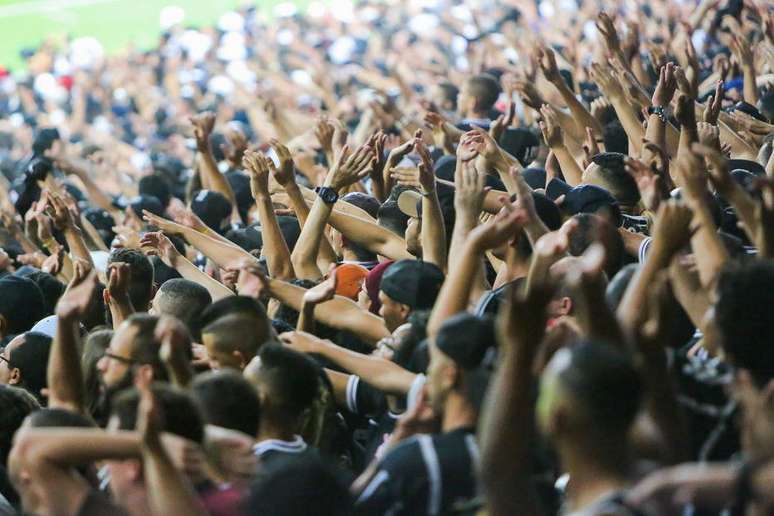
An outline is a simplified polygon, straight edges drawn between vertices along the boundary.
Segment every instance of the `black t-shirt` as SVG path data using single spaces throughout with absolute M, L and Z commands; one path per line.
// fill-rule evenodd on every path
M 399 415 L 389 411 L 384 393 L 369 384 L 356 375 L 350 375 L 346 390 L 346 408 L 351 413 L 365 418 L 365 426 L 354 432 L 353 439 L 358 443 L 362 450 L 356 458 L 355 465 L 358 469 L 362 469 L 370 463 L 384 440 L 384 435 L 389 434 L 393 431 Z
M 456 514 L 474 514 L 479 507 L 476 473 L 479 464 L 478 449 L 472 429 L 462 428 L 443 434 L 415 436 L 398 445 L 383 458 L 376 473 L 357 501 L 358 512 L 362 514 L 425 515 Z
M 306 458 L 309 456 L 317 457 L 317 451 L 307 445 L 301 436 L 297 436 L 293 441 L 287 441 L 276 439 L 270 439 L 262 441 L 256 444 L 253 449 L 255 455 L 259 458 L 261 463 L 264 467 L 275 466 L 277 462 L 286 461 L 291 461 L 300 458 Z

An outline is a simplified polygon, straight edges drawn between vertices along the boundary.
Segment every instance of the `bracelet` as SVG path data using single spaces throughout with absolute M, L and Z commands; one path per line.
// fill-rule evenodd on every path
M 648 109 L 648 114 L 653 115 L 653 114 L 657 115 L 661 122 L 666 123 L 667 119 L 665 110 L 664 106 L 650 106 Z

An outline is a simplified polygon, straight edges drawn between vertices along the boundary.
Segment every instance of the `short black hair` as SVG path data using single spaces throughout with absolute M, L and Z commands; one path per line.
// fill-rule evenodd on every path
M 377 216 L 377 221 L 379 225 L 402 237 L 404 236 L 410 217 L 401 211 L 396 200 L 387 199 L 380 207 Z
M 297 421 L 304 412 L 311 407 L 317 397 L 320 379 L 319 367 L 312 359 L 297 351 L 276 344 L 264 346 L 260 351 L 260 366 L 258 375 L 259 391 L 266 390 L 265 394 L 271 400 L 272 414 L 285 422 Z
M 354 514 L 353 501 L 346 482 L 337 471 L 315 454 L 308 454 L 286 461 L 270 461 L 253 482 L 243 508 L 245 514 L 271 514 L 275 516 L 295 516 L 303 514 L 314 514 L 318 516 L 347 516 Z
M 21 386 L 27 390 L 37 398 L 42 401 L 41 390 L 47 387 L 47 369 L 52 340 L 48 335 L 37 332 L 27 332 L 23 334 L 24 342 L 10 351 L 7 365 L 11 368 L 18 368 L 21 376 Z
M 457 98 L 459 94 L 459 88 L 452 83 L 447 81 L 438 84 L 439 89 L 442 90 L 443 100 L 451 103 L 451 109 L 456 111 L 457 107 Z
M 272 341 L 273 334 L 268 316 L 256 317 L 250 314 L 240 313 L 223 316 L 210 323 L 201 330 L 202 335 L 213 335 L 215 347 L 229 354 L 234 351 L 239 351 L 248 360 L 255 356 L 266 343 Z
M 159 314 L 171 315 L 179 319 L 186 325 L 193 336 L 199 335 L 199 319 L 203 310 L 211 304 L 212 298 L 208 290 L 200 284 L 183 278 L 178 279 L 171 279 L 162 284 L 157 295 L 162 295 L 156 308 L 162 313 Z
M 501 91 L 500 84 L 494 76 L 485 73 L 475 75 L 467 79 L 467 83 L 471 94 L 474 98 L 476 103 L 475 109 L 480 112 L 483 112 L 491 110 L 498 98 Z
M 200 444 L 204 442 L 204 422 L 197 406 L 189 394 L 162 383 L 154 383 L 151 387 L 152 392 L 160 407 L 163 418 L 161 431 L 174 434 Z M 135 387 L 118 393 L 111 403 L 112 415 L 117 417 L 119 422 L 119 430 L 132 430 L 136 429 L 137 412 L 140 399 L 139 393 Z
M 621 123 L 617 119 L 603 126 L 602 135 L 603 140 L 606 151 L 619 153 L 628 154 L 629 146 L 628 137 Z
M 642 381 L 630 358 L 607 343 L 593 342 L 581 342 L 570 349 L 571 357 L 570 363 L 559 375 L 561 382 L 579 403 L 580 407 L 594 424 L 593 429 L 606 434 L 624 435 L 630 428 L 639 410 L 642 396 Z
M 129 296 L 133 306 L 137 311 L 142 311 L 146 310 L 151 300 L 154 280 L 154 269 L 149 259 L 140 251 L 136 249 L 122 248 L 112 250 L 108 259 L 108 264 L 120 262 L 129 265 L 130 277 Z
M 132 326 L 136 331 L 132 344 L 131 358 L 139 364 L 149 365 L 153 368 L 154 380 L 161 381 L 168 381 L 168 376 L 167 371 L 159 357 L 160 344 L 155 335 L 155 329 L 159 319 L 158 317 L 145 313 L 139 312 L 131 315 L 126 319 L 126 323 Z M 188 355 L 192 356 L 192 351 L 189 350 Z
M 598 165 L 600 169 L 599 173 L 603 180 L 607 183 L 606 187 L 617 201 L 621 204 L 629 206 L 635 206 L 640 200 L 640 194 L 636 183 L 632 176 L 627 173 L 624 165 L 625 155 L 617 152 L 605 152 L 597 154 L 591 158 L 592 163 Z
M 58 408 L 44 408 L 31 413 L 28 419 L 30 426 L 34 428 L 50 428 L 55 427 L 78 428 L 92 428 L 97 426 L 95 422 L 81 414 L 69 410 Z
M 7 464 L 8 456 L 12 447 L 13 437 L 15 433 L 21 426 L 24 420 L 30 413 L 40 409 L 40 405 L 36 398 L 24 389 L 8 385 L 0 384 L 0 466 L 4 466 Z
M 160 174 L 154 173 L 143 177 L 139 180 L 138 187 L 138 191 L 139 195 L 147 195 L 152 196 L 158 199 L 164 209 L 168 206 L 172 196 L 169 182 Z
M 6 319 L 6 334 L 16 335 L 28 330 L 37 322 L 45 316 L 45 304 L 44 297 L 39 287 L 30 279 L 12 275 L 6 275 L 0 279 L 0 314 Z
M 266 316 L 266 311 L 264 305 L 252 297 L 246 296 L 229 296 L 214 302 L 204 309 L 200 316 L 200 322 L 202 327 L 206 326 L 220 318 L 229 315 L 240 314 L 244 314 L 259 318 Z
M 206 372 L 196 377 L 191 387 L 191 394 L 199 407 L 206 423 L 242 432 L 253 437 L 257 435 L 260 418 L 260 402 L 255 387 L 236 371 L 226 369 L 217 371 Z
M 723 348 L 730 361 L 737 367 L 749 371 L 755 383 L 760 387 L 765 386 L 774 376 L 774 327 L 771 323 L 770 311 L 774 301 L 774 265 L 769 261 L 756 260 L 748 263 L 732 263 L 721 273 L 717 287 L 718 300 L 715 306 L 715 319 L 721 334 Z
M 44 299 L 45 307 L 45 311 L 48 315 L 53 314 L 57 303 L 59 299 L 65 290 L 65 285 L 54 276 L 49 273 L 26 266 L 25 266 L 16 271 L 16 275 L 25 277 L 33 281 L 40 289 Z

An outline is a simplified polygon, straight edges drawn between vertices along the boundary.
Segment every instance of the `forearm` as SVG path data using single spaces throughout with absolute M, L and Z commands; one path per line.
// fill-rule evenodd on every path
M 109 303 L 108 303 L 114 330 L 118 328 L 122 322 L 129 318 L 135 311 L 128 296 L 124 299 L 118 299 L 111 297 Z
M 181 255 L 174 260 L 174 267 L 183 278 L 201 285 L 209 292 L 213 302 L 234 295 L 234 292 L 218 281 L 208 275 L 197 267 L 185 257 Z
M 639 152 L 641 147 L 641 141 L 644 135 L 644 131 L 638 119 L 636 110 L 628 103 L 625 98 L 617 96 L 608 97 L 615 111 L 623 128 L 634 148 L 629 150 L 631 155 Z
M 361 378 L 373 386 L 385 393 L 403 396 L 407 395 L 417 375 L 388 360 L 355 352 L 338 346 L 328 341 L 320 341 L 319 347 L 315 351 L 351 373 Z
M 47 368 L 47 383 L 49 391 L 48 404 L 49 408 L 61 408 L 82 414 L 85 413 L 85 389 L 79 354 L 77 321 L 66 320 L 62 318 L 58 318 L 55 338 L 52 343 Z
M 314 313 L 316 304 L 305 301 L 303 301 L 302 308 L 299 312 L 299 316 L 297 321 L 296 330 L 301 332 L 314 333 L 315 326 L 314 322 Z
M 625 333 L 631 335 L 637 326 L 642 323 L 647 315 L 645 309 L 645 304 L 648 298 L 648 290 L 654 283 L 657 273 L 666 266 L 671 258 L 666 251 L 662 250 L 657 241 L 654 241 L 646 261 L 635 273 L 620 303 L 616 313 L 618 319 Z
M 349 331 L 359 336 L 367 342 L 374 343 L 390 334 L 381 318 L 359 307 L 356 302 L 341 296 L 335 296 L 334 299 L 320 304 L 316 307 L 315 317 L 318 322 L 341 330 Z M 302 288 L 280 280 L 270 279 L 269 284 L 270 295 L 282 303 L 298 311 L 302 310 L 303 297 L 306 290 Z
M 709 208 L 703 200 L 689 200 L 698 224 L 698 229 L 691 238 L 691 245 L 693 249 L 701 282 L 705 289 L 712 291 L 722 269 L 728 258 L 727 252 L 718 234 Z
M 207 512 L 199 501 L 192 488 L 175 467 L 160 442 L 149 445 L 142 445 L 142 458 L 144 479 L 148 488 L 148 500 L 151 511 L 155 514 L 181 514 L 207 516 Z
M 756 81 L 756 74 L 754 66 L 751 64 L 746 64 L 742 66 L 743 78 L 743 93 L 744 101 L 754 106 L 757 104 L 759 96 Z
M 244 260 L 256 261 L 255 257 L 234 244 L 224 242 L 223 240 L 217 239 L 193 229 L 181 227 L 180 232 L 190 244 L 216 263 L 221 269 L 229 269 L 238 268 Z
M 319 196 L 315 201 L 310 211 L 309 216 L 301 232 L 291 257 L 297 276 L 301 279 L 307 279 L 318 280 L 322 275 L 317 263 L 318 254 L 326 224 L 332 210 L 332 205 L 325 203 Z
M 449 272 L 442 286 L 435 303 L 430 317 L 427 324 L 427 334 L 429 338 L 435 335 L 444 321 L 455 314 L 466 311 L 468 307 L 468 301 L 471 297 L 472 281 L 481 265 L 481 252 L 473 242 L 465 242 L 461 250 L 461 257 L 449 268 Z
M 451 242 L 449 248 L 448 268 L 451 269 L 456 266 L 455 262 L 461 259 L 464 255 L 464 246 L 469 234 L 476 226 L 478 222 L 478 214 L 472 214 L 469 210 L 455 206 L 456 216 L 452 234 Z
M 201 175 L 203 186 L 208 189 L 222 194 L 228 199 L 232 207 L 236 207 L 236 202 L 233 190 L 223 174 L 219 170 L 212 153 L 209 148 L 205 150 L 200 150 L 201 160 L 202 166 L 201 171 Z
M 406 249 L 405 240 L 391 231 L 371 221 L 341 212 L 336 209 L 332 212 L 328 222 L 333 227 L 349 240 L 361 245 L 370 251 L 393 260 L 410 259 L 414 258 Z
M 90 253 L 84 241 L 80 229 L 76 227 L 68 227 L 64 229 L 65 238 L 69 248 L 69 252 L 72 256 L 86 261 L 93 266 L 93 261 Z
M 101 189 L 95 184 L 86 170 L 80 170 L 76 174 L 85 188 L 88 198 L 98 207 L 106 211 L 115 217 L 121 212 L 113 206 L 112 199 Z
M 566 182 L 571 186 L 576 186 L 581 184 L 583 171 L 573 157 L 565 145 L 563 144 L 551 147 L 559 163 Z
M 263 242 L 262 252 L 266 256 L 268 271 L 271 276 L 282 279 L 293 279 L 295 275 L 288 246 L 280 230 L 273 208 L 270 196 L 267 194 L 259 194 L 255 199 L 258 213 L 258 217 L 261 224 L 261 234 Z
M 571 89 L 567 85 L 562 78 L 560 80 L 553 83 L 562 98 L 572 114 L 575 129 L 573 134 L 576 138 L 583 139 L 586 127 L 590 127 L 596 135 L 602 135 L 602 126 L 577 98 Z
M 435 264 L 442 270 L 446 270 L 446 234 L 443 216 L 440 206 L 436 190 L 435 189 L 425 194 L 422 201 L 422 223 L 421 234 L 422 256 L 424 261 Z
M 531 366 L 533 359 L 525 353 L 510 348 L 515 344 L 511 342 L 506 346 L 484 405 L 481 427 L 481 472 L 483 487 L 487 497 L 490 514 L 495 515 L 524 514 L 540 514 L 536 494 L 530 478 L 531 470 L 531 458 L 530 451 L 534 414 L 531 381 L 532 375 Z
M 33 462 L 46 462 L 60 468 L 66 468 L 80 466 L 103 460 L 117 460 L 136 459 L 140 457 L 140 443 L 138 434 L 133 431 L 113 431 L 109 433 L 103 430 L 95 429 L 30 428 L 23 431 L 18 445 L 24 449 L 26 460 Z

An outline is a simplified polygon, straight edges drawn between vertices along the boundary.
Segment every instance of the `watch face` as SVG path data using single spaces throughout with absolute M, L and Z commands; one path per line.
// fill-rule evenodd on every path
M 323 201 L 327 203 L 335 203 L 338 197 L 336 193 L 333 189 L 327 188 L 320 188 L 319 194 Z

